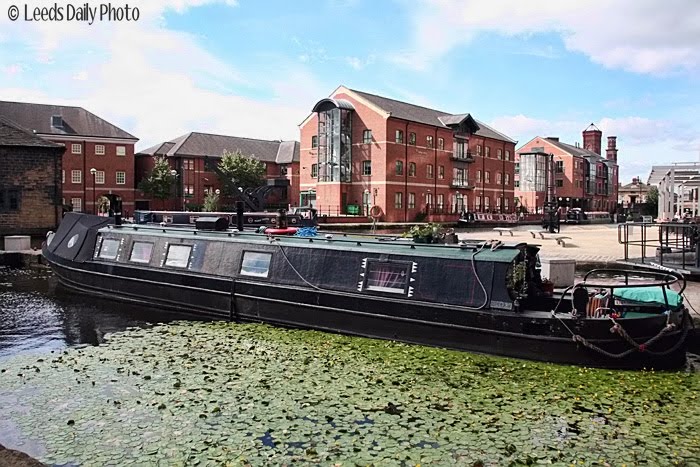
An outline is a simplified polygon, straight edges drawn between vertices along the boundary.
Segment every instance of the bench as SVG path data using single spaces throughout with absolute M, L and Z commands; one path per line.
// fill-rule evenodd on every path
M 544 232 L 537 230 L 528 230 L 528 231 L 532 236 L 532 238 L 536 238 L 536 235 L 539 234 L 540 238 L 544 240 L 545 239 L 544 234 Z
M 562 245 L 560 246 L 565 247 L 566 245 L 566 240 L 571 239 L 571 237 L 565 236 L 552 236 L 551 238 L 556 240 L 557 244 Z
M 511 228 L 507 228 L 497 227 L 492 229 L 495 231 L 497 231 L 499 232 L 499 236 L 502 236 L 504 232 L 506 232 L 510 233 L 511 236 L 513 236 L 513 232 Z

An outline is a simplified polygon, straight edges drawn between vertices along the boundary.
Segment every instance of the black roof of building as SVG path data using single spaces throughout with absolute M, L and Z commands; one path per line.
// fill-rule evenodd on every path
M 16 102 L 0 101 L 0 115 L 10 120 L 27 130 L 43 135 L 60 135 L 125 139 L 137 141 L 136 137 L 90 112 L 80 107 Z
M 454 114 L 400 101 L 357 90 L 349 90 L 389 113 L 393 117 L 434 126 L 448 128 L 448 125 L 460 121 L 469 116 L 469 114 Z M 512 143 L 516 143 L 516 141 L 482 122 L 478 120 L 474 119 L 479 128 L 474 134 L 480 136 Z
M 38 136 L 18 126 L 8 119 L 4 117 L 0 116 L 0 146 L 5 147 L 9 146 L 16 147 L 31 147 L 48 148 L 57 150 L 60 149 L 65 150 L 65 146 L 53 143 Z
M 252 157 L 264 162 L 283 164 L 299 161 L 299 143 L 295 141 L 263 140 L 231 136 L 211 134 L 198 132 L 191 132 L 167 142 L 158 144 L 137 153 L 139 155 L 158 155 L 188 157 L 198 156 L 221 157 L 225 151 L 239 151 L 244 155 Z

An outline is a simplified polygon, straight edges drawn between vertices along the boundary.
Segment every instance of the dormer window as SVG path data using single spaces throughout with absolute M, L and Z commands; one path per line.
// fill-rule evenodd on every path
M 64 125 L 63 126 L 63 121 L 62 116 L 59 115 L 55 115 L 51 117 L 51 126 L 54 128 L 62 129 Z

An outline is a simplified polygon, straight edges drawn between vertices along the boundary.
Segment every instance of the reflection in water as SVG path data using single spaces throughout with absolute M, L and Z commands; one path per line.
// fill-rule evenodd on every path
M 56 278 L 46 271 L 4 270 L 0 269 L 0 358 L 22 353 L 35 352 L 40 353 L 81 344 L 97 345 L 103 342 L 106 334 L 123 330 L 130 327 L 144 327 L 151 323 L 167 322 L 189 316 L 161 311 L 70 293 L 58 284 Z

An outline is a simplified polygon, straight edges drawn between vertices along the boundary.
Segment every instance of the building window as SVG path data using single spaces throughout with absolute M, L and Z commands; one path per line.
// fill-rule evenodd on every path
M 279 175 L 282 176 L 286 176 L 288 171 L 288 168 L 286 164 L 280 164 L 279 167 Z
M 192 159 L 183 159 L 182 162 L 182 169 L 185 170 L 194 170 L 194 160 Z
M 520 163 L 518 162 L 515 163 L 514 171 L 517 175 L 520 171 Z
M 433 136 L 427 136 L 426 139 L 426 147 L 430 149 L 432 149 L 434 144 L 434 141 Z
M 401 192 L 396 192 L 395 195 L 395 208 L 399 209 L 402 208 L 403 200 L 403 193 Z
M 194 185 L 183 185 L 183 196 L 188 197 L 193 197 L 194 195 Z
M 72 170 L 71 173 L 71 182 L 75 184 L 79 184 L 82 183 L 82 174 L 81 170 Z
M 510 183 L 510 177 L 508 173 L 505 174 L 505 179 L 504 183 L 505 185 L 509 185 Z
M 82 154 L 82 145 L 80 144 L 72 144 L 71 147 L 71 153 L 74 154 Z
M 412 133 L 409 133 L 409 139 L 408 144 L 411 145 L 416 145 L 416 135 L 414 132 L 410 132 Z
M 105 155 L 105 146 L 103 145 L 95 145 L 95 155 Z
M 370 261 L 367 267 L 367 275 L 364 290 L 398 294 L 405 294 L 409 277 L 408 269 L 411 263 L 388 262 Z
M 476 196 L 475 201 L 475 210 L 480 211 L 481 209 L 481 198 L 478 196 Z
M 272 253 L 266 253 L 246 251 L 243 256 L 243 261 L 242 259 L 240 274 L 243 275 L 258 277 L 268 277 Z
M 455 146 L 455 148 L 454 157 L 458 159 L 466 159 L 467 153 L 467 145 L 465 141 L 461 140 L 457 140 Z
M 438 149 L 443 150 L 444 150 L 444 138 L 440 137 L 438 137 Z
M 20 206 L 21 191 L 18 189 L 11 189 L 7 190 L 0 190 L 0 212 L 5 211 L 18 211 Z
M 444 179 L 445 177 L 445 167 L 441 165 L 439 166 L 438 167 L 438 178 L 440 179 Z
M 71 198 L 72 211 L 76 212 L 82 212 L 82 198 Z
M 414 209 L 415 207 L 415 193 L 408 193 L 408 208 L 410 209 Z
M 363 160 L 362 172 L 364 176 L 371 176 L 372 174 L 371 160 L 365 160 L 364 162 Z
M 95 184 L 104 184 L 105 182 L 105 172 L 103 171 L 96 171 L 95 176 Z
M 311 177 L 315 179 L 316 178 L 318 177 L 318 164 L 312 164 L 311 169 Z
M 397 159 L 395 166 L 395 174 L 398 175 L 403 175 L 403 162 L 398 160 Z
M 496 177 L 496 182 L 498 185 L 502 184 L 502 174 L 499 172 L 497 172 Z
M 152 253 L 153 247 L 153 243 L 147 242 L 135 241 L 132 246 L 132 248 L 129 260 L 132 262 L 145 264 L 149 263 Z
M 313 148 L 317 148 L 318 146 L 318 137 L 317 135 L 313 135 L 311 139 L 311 147 Z
M 125 184 L 126 182 L 126 172 L 122 171 L 117 171 L 116 174 L 116 184 L 121 185 Z
M 372 130 L 368 129 L 363 131 L 363 143 L 366 144 L 370 144 L 372 141 Z
M 408 176 L 413 177 L 417 176 L 416 175 L 416 164 L 412 162 L 410 162 L 408 166 Z
M 484 198 L 484 209 L 488 211 L 490 207 L 490 198 L 491 197 L 487 196 L 485 197 Z
M 490 158 L 490 147 L 486 146 L 485 149 L 485 156 L 486 158 Z
M 192 247 L 189 245 L 184 245 L 172 244 L 168 246 L 168 249 L 165 262 L 165 266 L 182 268 L 186 268 L 189 264 L 189 260 Z
M 126 147 L 124 146 L 116 146 L 116 156 L 126 156 Z
M 562 179 L 558 179 L 557 181 L 556 179 L 556 187 L 563 187 L 563 181 Z
M 505 152 L 505 159 L 506 161 L 510 161 L 510 152 L 511 151 L 507 150 Z M 507 205 L 507 200 L 506 202 L 506 207 Z
M 497 159 L 500 160 L 502 159 L 502 151 L 499 147 L 499 149 L 497 149 Z
M 490 183 L 490 171 L 485 171 L 484 176 L 485 174 L 485 183 Z
M 428 164 L 426 168 L 426 172 L 427 178 L 431 179 L 434 178 L 434 167 L 432 164 Z
M 444 194 L 437 194 L 437 207 L 441 209 L 444 207 Z
M 555 167 L 556 173 L 563 173 L 564 171 L 564 161 L 560 161 L 555 161 Z
M 403 131 L 401 130 L 396 130 L 395 135 L 395 142 L 398 143 L 403 144 Z
M 476 147 L 477 151 L 477 155 L 479 155 L 480 156 L 482 152 L 482 147 L 481 145 L 477 145 Z
M 428 206 L 432 206 L 433 202 L 433 194 L 429 192 L 426 195 L 426 203 Z
M 504 208 L 506 212 L 509 211 L 509 198 L 505 198 L 504 201 Z
M 519 188 L 520 184 L 519 180 L 515 180 L 514 182 L 514 186 L 515 188 Z
M 482 178 L 482 174 L 481 170 L 478 170 L 476 174 L 476 180 L 479 184 L 480 183 Z
M 62 170 L 61 179 L 61 183 L 65 183 L 65 170 Z

